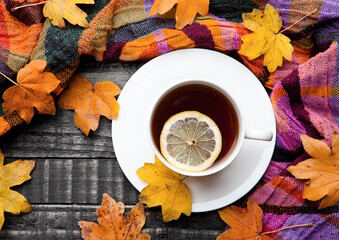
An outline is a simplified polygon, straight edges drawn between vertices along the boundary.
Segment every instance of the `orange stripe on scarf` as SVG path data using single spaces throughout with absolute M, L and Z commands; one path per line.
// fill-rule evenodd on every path
M 4 117 L 0 117 L 0 135 L 2 135 L 11 129 L 11 127 L 7 121 L 5 121 Z

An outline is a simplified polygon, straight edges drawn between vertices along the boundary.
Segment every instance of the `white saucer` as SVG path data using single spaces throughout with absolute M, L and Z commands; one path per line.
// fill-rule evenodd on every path
M 273 139 L 269 141 L 252 140 L 246 139 L 238 155 L 231 164 L 221 171 L 213 175 L 202 177 L 190 177 L 184 180 L 190 191 L 192 199 L 192 212 L 201 212 L 215 210 L 230 204 L 242 197 L 253 188 L 263 175 L 269 164 L 274 150 L 276 134 L 276 127 L 274 115 L 270 100 L 260 81 L 243 65 L 229 56 L 214 51 L 201 49 L 186 49 L 172 52 L 162 55 L 150 61 L 141 67 L 129 80 L 123 89 L 118 99 L 120 105 L 119 118 L 112 122 L 112 132 L 113 144 L 116 156 L 122 170 L 131 183 L 139 192 L 148 185 L 136 175 L 136 171 L 147 162 L 154 162 L 154 154 L 149 143 L 147 132 L 147 108 L 152 100 L 151 96 L 166 85 L 166 81 L 177 81 L 188 78 L 194 80 L 207 78 L 212 79 L 231 91 L 241 110 L 245 119 L 246 129 L 268 130 L 273 133 Z

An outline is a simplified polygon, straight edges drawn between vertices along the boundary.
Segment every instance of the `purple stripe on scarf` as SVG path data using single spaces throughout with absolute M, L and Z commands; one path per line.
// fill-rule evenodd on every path
M 121 52 L 123 48 L 126 44 L 128 42 L 116 42 L 107 49 L 108 50 L 104 52 L 104 61 L 118 61 L 121 54 Z
M 293 137 L 289 138 L 289 136 L 285 136 L 288 134 L 280 133 L 278 131 L 277 136 L 276 147 L 274 151 L 272 159 L 276 162 L 291 162 L 295 159 L 301 156 L 304 152 L 303 146 L 302 148 L 301 145 L 301 141 L 299 136 L 297 136 L 298 140 L 300 143 L 293 145 L 294 149 L 287 148 L 286 143 L 285 144 L 284 139 L 286 142 L 291 141 L 290 139 L 297 141 Z
M 184 28 L 183 29 L 182 31 L 192 40 L 194 41 L 197 48 L 200 48 L 213 49 L 215 45 L 213 38 L 213 37 L 210 31 L 205 25 L 201 25 L 197 23 L 193 23 L 192 25 L 189 25 Z
M 149 13 L 149 12 L 151 9 L 153 5 L 153 2 L 155 1 L 151 0 L 144 0 L 144 3 L 145 11 L 148 15 Z
M 7 10 L 15 17 L 25 24 L 26 26 L 30 26 L 34 24 L 43 23 L 45 19 L 42 13 L 43 7 L 45 5 L 39 5 L 21 8 L 16 10 L 12 10 L 13 8 L 27 4 L 26 0 L 24 2 L 9 0 L 6 5 Z
M 264 214 L 262 219 L 263 223 L 263 228 L 262 232 L 271 231 L 276 229 L 280 229 L 287 220 L 291 216 L 287 214 L 279 215 L 271 213 L 267 213 L 265 214 Z
M 316 28 L 315 31 L 314 36 L 314 40 L 318 49 L 319 52 L 324 51 L 337 39 L 339 39 L 339 17 L 338 19 L 334 19 L 330 21 L 328 21 L 320 28 Z
M 324 0 L 322 3 L 320 16 L 319 17 L 318 22 L 320 22 L 331 19 L 332 20 L 339 18 L 339 5 L 338 0 Z
M 5 63 L 6 62 L 4 62 L 0 60 L 0 72 L 4 74 L 5 75 L 10 78 L 14 76 L 15 74 L 9 69 Z M 1 75 L 0 76 L 0 85 L 4 84 L 9 82 L 10 81 L 6 79 L 6 78 Z
M 271 0 L 267 2 L 266 1 L 266 5 L 267 3 L 271 4 L 274 8 L 278 10 L 280 15 L 282 19 L 282 28 L 284 28 L 288 27 L 289 18 L 289 14 L 290 4 L 291 1 L 281 0 Z
M 162 54 L 169 52 L 172 50 L 168 45 L 166 39 L 166 37 L 163 30 L 161 30 L 156 32 L 155 31 L 154 36 L 156 40 L 159 52 Z
M 336 226 L 332 226 L 332 218 L 335 218 L 338 222 L 338 216 L 339 218 L 339 213 L 334 213 L 322 218 L 319 214 L 299 214 L 291 216 L 285 223 L 283 226 L 284 227 L 302 224 L 308 223 L 312 223 L 316 224 L 312 227 L 299 227 L 287 229 L 282 231 L 278 233 L 279 237 L 276 238 L 280 239 L 296 240 L 299 239 L 317 240 L 321 239 L 326 240 L 331 240 L 338 239 L 339 233 L 338 227 L 338 223 L 336 221 Z
M 119 28 L 110 36 L 108 41 L 107 44 L 107 49 L 108 49 L 113 45 L 118 42 L 129 42 L 145 36 L 149 34 L 163 29 L 174 28 L 175 24 L 175 21 L 171 19 L 160 19 L 156 18 L 154 19 L 148 19 L 144 21 L 127 25 Z
M 300 84 L 299 80 L 298 69 L 295 69 L 290 75 L 283 80 L 281 82 L 282 85 L 289 97 L 292 111 L 294 116 L 296 117 L 305 130 L 307 135 L 311 137 L 319 139 L 321 137 L 319 133 L 315 127 L 313 125 L 310 120 L 309 114 L 305 109 L 305 107 L 302 101 L 300 93 Z
M 335 48 L 336 53 L 334 54 L 336 55 L 335 72 L 333 80 L 333 84 L 332 88 L 331 95 L 330 99 L 333 117 L 334 118 L 336 123 L 339 125 L 339 53 L 337 47 L 338 49 L 338 43 L 337 43 L 332 47 Z

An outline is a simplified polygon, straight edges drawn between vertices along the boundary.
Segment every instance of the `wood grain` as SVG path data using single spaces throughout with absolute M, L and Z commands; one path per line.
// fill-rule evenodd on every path
M 27 239 L 28 234 L 31 239 L 80 239 L 80 229 L 77 224 L 79 220 L 84 221 L 97 222 L 95 209 L 100 206 L 92 205 L 74 205 L 33 205 L 33 211 L 28 214 L 23 214 L 17 217 L 6 213 L 6 220 L 4 230 L 0 232 L 0 239 Z M 146 223 L 143 228 L 143 232 L 151 234 L 152 239 L 197 239 L 198 237 L 203 240 L 212 239 L 223 232 L 225 225 L 218 216 L 216 212 L 193 214 L 190 217 L 182 216 L 178 221 L 169 223 L 163 223 L 161 214 L 159 209 L 146 209 Z M 126 217 L 133 206 L 126 206 Z
M 15 189 L 22 193 L 32 204 L 68 204 L 72 203 L 83 204 L 100 204 L 102 199 L 102 193 L 108 193 L 118 201 L 122 201 L 126 204 L 133 204 L 138 201 L 138 192 L 129 182 L 125 177 L 118 164 L 116 159 L 35 159 L 36 166 L 31 175 L 32 179 L 22 185 L 15 187 Z M 6 163 L 9 162 L 7 158 Z
M 0 137 L 0 146 L 5 156 L 5 164 L 19 159 L 36 160 L 36 166 L 31 175 L 32 179 L 22 185 L 12 188 L 25 196 L 32 205 L 33 209 L 30 213 L 15 216 L 5 212 L 5 224 L 0 233 L 0 239 L 12 240 L 16 239 L 24 240 L 81 239 L 80 230 L 76 223 L 81 220 L 96 222 L 96 210 L 101 203 L 103 193 L 108 193 L 117 201 L 125 202 L 127 213 L 137 203 L 139 193 L 129 182 L 120 168 L 115 156 L 111 138 L 111 121 L 102 116 L 97 132 L 91 132 L 88 138 L 78 129 L 74 126 L 73 119 L 74 112 L 58 108 L 55 116 L 45 115 L 36 115 L 30 125 L 21 126 Z M 152 239 L 165 240 L 170 239 L 181 240 L 198 239 L 203 240 L 214 239 L 225 229 L 225 224 L 218 215 L 217 211 L 195 214 L 189 217 L 183 215 L 177 222 L 163 223 L 160 208 L 146 209 L 146 224 L 143 231 L 152 235 Z M 94 62 L 86 57 L 78 69 L 78 73 L 87 78 L 93 83 L 100 81 L 112 81 L 122 88 L 133 74 L 144 63 L 119 63 L 105 64 Z

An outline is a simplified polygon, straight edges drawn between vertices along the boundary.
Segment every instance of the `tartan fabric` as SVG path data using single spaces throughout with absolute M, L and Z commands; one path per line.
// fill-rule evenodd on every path
M 287 166 L 294 165 L 310 157 L 304 151 L 299 134 L 306 134 L 311 137 L 323 140 L 330 145 L 333 133 L 339 130 L 338 121 L 339 105 L 338 92 L 339 68 L 338 43 L 334 42 L 327 50 L 316 55 L 296 68 L 285 78 L 275 85 L 271 97 L 277 123 L 277 137 L 275 153 L 267 171 L 262 179 L 264 185 L 253 193 L 250 198 L 267 207 L 273 206 L 281 209 L 280 214 L 269 212 L 264 214 L 264 221 L 268 231 L 290 225 L 315 222 L 317 230 L 304 228 L 285 230 L 276 234 L 275 239 L 339 239 L 339 204 L 322 210 L 316 210 L 320 202 L 310 202 L 302 198 L 303 185 L 305 181 L 296 179 L 286 171 Z M 294 214 L 286 211 L 292 207 L 301 209 Z
M 339 55 L 338 51 L 339 29 L 339 4 L 337 0 L 210 0 L 210 16 L 200 17 L 191 25 L 181 30 L 174 29 L 175 20 L 148 16 L 154 0 L 96 0 L 95 6 L 80 6 L 88 15 L 89 27 L 85 29 L 67 24 L 67 29 L 60 29 L 51 25 L 41 14 L 41 5 L 22 9 L 13 12 L 11 8 L 30 2 L 37 2 L 41 0 L 0 0 L 0 71 L 10 77 L 14 77 L 18 70 L 33 59 L 45 59 L 48 63 L 48 70 L 56 74 L 62 82 L 56 94 L 60 93 L 77 67 L 80 54 L 93 55 L 97 60 L 106 62 L 119 61 L 149 60 L 164 53 L 178 49 L 195 47 L 211 49 L 233 56 L 247 66 L 267 88 L 270 95 L 277 123 L 277 135 L 276 148 L 270 164 L 261 181 L 263 185 L 235 204 L 244 206 L 247 198 L 253 199 L 260 204 L 264 212 L 264 231 L 269 231 L 292 225 L 314 222 L 316 227 L 305 227 L 289 229 L 271 234 L 274 239 L 339 239 L 339 205 L 320 210 L 316 209 L 320 202 L 310 202 L 302 198 L 304 181 L 298 180 L 288 173 L 286 168 L 308 158 L 303 148 L 299 135 L 303 133 L 331 144 L 333 131 L 339 132 Z M 263 56 L 251 61 L 237 53 L 241 45 L 241 36 L 251 32 L 241 26 L 241 13 L 251 12 L 254 7 L 263 9 L 267 2 L 274 6 L 281 14 L 284 28 L 290 28 L 284 33 L 291 38 L 294 49 L 292 61 L 287 61 L 271 75 L 263 65 Z M 4 134 L 16 125 L 23 123 L 22 119 L 15 113 L 5 115 L 0 108 L 0 134 Z M 10 85 L 0 75 L 0 83 L 3 91 Z M 315 13 L 301 21 L 297 20 L 315 10 Z

